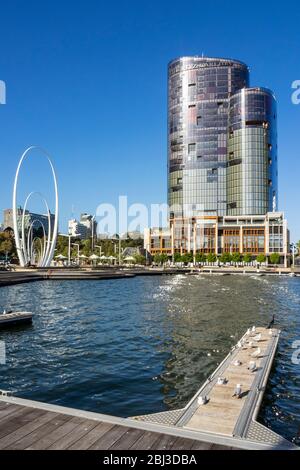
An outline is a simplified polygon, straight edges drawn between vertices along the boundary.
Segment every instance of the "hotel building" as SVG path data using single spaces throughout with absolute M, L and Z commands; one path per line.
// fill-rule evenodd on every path
M 277 118 L 276 101 L 272 91 L 264 88 L 249 88 L 249 69 L 244 63 L 235 60 L 200 57 L 183 57 L 171 61 L 168 68 L 168 185 L 169 229 L 146 229 L 145 234 L 145 247 L 151 254 L 160 253 L 212 253 L 219 254 L 226 252 L 256 255 L 277 252 L 286 260 L 289 250 L 289 240 L 287 224 L 283 213 L 278 212 L 277 155 Z

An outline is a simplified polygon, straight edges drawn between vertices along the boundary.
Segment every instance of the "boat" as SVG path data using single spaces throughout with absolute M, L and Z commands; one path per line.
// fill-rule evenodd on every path
M 33 315 L 31 312 L 11 312 L 7 313 L 4 311 L 0 316 L 0 329 L 2 328 L 6 328 L 11 326 L 15 326 L 25 324 L 31 324 Z

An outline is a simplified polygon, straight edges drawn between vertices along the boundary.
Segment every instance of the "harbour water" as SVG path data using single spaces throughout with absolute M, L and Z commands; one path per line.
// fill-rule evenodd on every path
M 183 407 L 249 326 L 256 325 L 265 326 L 275 313 L 276 326 L 283 330 L 260 417 L 261 422 L 295 443 L 300 444 L 300 365 L 292 362 L 294 341 L 300 340 L 300 279 L 282 276 L 204 275 L 191 276 L 175 275 L 101 281 L 46 281 L 0 288 L 0 309 L 31 310 L 35 314 L 32 326 L 0 331 L 0 340 L 6 343 L 6 364 L 0 364 L 0 387 L 21 397 L 120 416 L 129 416 Z

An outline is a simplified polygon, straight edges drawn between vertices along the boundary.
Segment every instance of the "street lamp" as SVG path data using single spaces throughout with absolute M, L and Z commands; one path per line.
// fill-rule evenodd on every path
M 123 239 L 121 234 L 119 234 L 119 236 L 112 239 L 114 240 L 118 240 L 119 248 L 118 259 L 118 263 L 120 267 L 121 264 L 121 243 L 122 239 L 127 241 L 128 237 L 123 237 Z
M 72 236 L 69 232 L 69 234 L 59 234 L 64 237 L 68 237 L 69 241 L 68 239 L 68 266 L 70 266 L 71 262 L 71 240 Z
M 79 266 L 79 262 L 80 250 L 80 244 L 78 243 L 72 243 L 72 246 L 77 246 L 78 250 L 78 256 L 77 261 Z
M 93 253 L 94 250 L 94 222 L 96 215 L 94 215 L 91 220 L 92 224 L 92 242 L 91 247 Z
M 295 268 L 295 254 L 297 247 L 297 246 L 295 243 L 291 243 L 290 246 L 291 250 L 292 250 L 293 268 Z
M 101 259 L 102 250 L 102 247 L 99 245 L 95 245 L 95 248 L 99 248 L 99 252 L 100 254 L 99 255 Z

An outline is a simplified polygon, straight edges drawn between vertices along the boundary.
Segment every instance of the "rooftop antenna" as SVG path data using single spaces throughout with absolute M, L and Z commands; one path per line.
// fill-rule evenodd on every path
M 204 52 L 202 50 L 202 58 L 204 58 Z
M 71 219 L 74 219 L 74 204 L 72 204 L 71 209 Z

